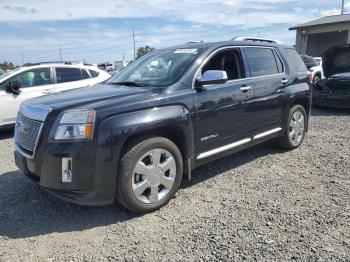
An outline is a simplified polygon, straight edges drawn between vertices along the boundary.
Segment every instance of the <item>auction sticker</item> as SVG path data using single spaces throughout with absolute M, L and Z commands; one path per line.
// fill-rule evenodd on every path
M 179 53 L 192 54 L 196 53 L 198 49 L 178 49 L 173 53 Z

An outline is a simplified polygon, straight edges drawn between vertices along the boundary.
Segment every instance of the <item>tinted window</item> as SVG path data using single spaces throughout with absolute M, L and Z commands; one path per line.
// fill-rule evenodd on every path
M 99 73 L 99 72 L 93 70 L 89 70 L 90 73 L 92 78 L 98 77 Z
M 268 48 L 261 48 L 247 47 L 249 48 L 245 48 L 249 66 L 250 68 L 252 78 L 253 77 L 264 76 L 269 75 L 278 74 L 278 70 L 275 58 L 272 49 Z
M 306 72 L 307 70 L 307 69 L 304 63 L 298 54 L 295 49 L 290 48 L 286 48 L 288 49 L 285 49 L 285 53 L 288 59 L 288 63 L 291 68 L 292 71 L 295 72 Z
M 50 68 L 38 68 L 36 69 L 28 70 L 18 74 L 5 81 L 2 85 L 1 84 L 3 90 L 4 89 L 7 83 L 11 81 L 16 81 L 20 82 L 23 88 L 30 87 L 40 86 L 45 85 L 49 85 L 50 83 Z
M 81 70 L 82 74 L 82 78 L 85 79 L 86 79 L 90 78 L 90 77 L 86 70 L 84 69 Z
M 229 80 L 239 79 L 244 77 L 243 63 L 242 62 L 240 51 L 237 49 L 232 49 L 230 50 L 226 50 L 219 52 L 213 56 L 203 68 L 202 71 L 202 75 L 205 71 L 212 70 L 217 70 L 226 71 L 228 79 Z
M 82 80 L 82 76 L 80 68 L 61 68 L 57 67 L 56 69 L 56 73 L 57 83 L 62 83 L 76 81 Z

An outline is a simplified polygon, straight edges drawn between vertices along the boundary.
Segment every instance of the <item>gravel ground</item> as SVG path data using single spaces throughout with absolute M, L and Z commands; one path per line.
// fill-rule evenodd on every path
M 168 206 L 152 214 L 136 216 L 115 205 L 104 207 L 83 207 L 65 203 L 51 196 L 34 183 L 23 177 L 16 170 L 13 159 L 13 140 L 9 132 L 0 136 L 0 261 L 39 260 L 70 260 L 74 261 L 119 260 L 135 261 L 216 260 L 255 260 L 350 261 L 350 111 L 314 109 L 309 133 L 302 147 L 291 152 L 280 151 L 269 142 L 214 162 L 195 170 L 191 182 L 184 181 L 182 188 Z

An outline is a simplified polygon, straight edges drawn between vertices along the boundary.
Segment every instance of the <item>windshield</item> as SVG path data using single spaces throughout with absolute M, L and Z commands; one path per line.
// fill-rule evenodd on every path
M 123 84 L 139 86 L 146 86 L 159 87 L 172 85 L 180 79 L 189 67 L 199 55 L 200 51 L 199 49 L 177 49 L 175 50 L 168 50 L 156 51 L 138 59 L 118 73 L 105 83 L 110 84 Z

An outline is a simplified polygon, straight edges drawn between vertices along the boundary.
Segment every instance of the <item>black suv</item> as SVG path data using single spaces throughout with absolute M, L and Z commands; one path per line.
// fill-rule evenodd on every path
M 322 57 L 323 61 L 323 69 L 325 78 L 315 84 L 313 92 L 313 104 L 315 105 L 327 107 L 346 108 L 350 108 L 350 45 L 349 44 L 345 45 L 336 46 L 332 47 L 323 53 Z
M 275 138 L 287 149 L 297 148 L 302 142 L 307 131 L 311 100 L 310 88 L 307 82 L 307 71 L 300 57 L 292 47 L 273 43 L 248 41 L 227 41 L 215 43 L 193 43 L 154 51 L 132 63 L 104 84 L 55 94 L 27 101 L 22 106 L 17 118 L 15 133 L 15 157 L 17 166 L 24 174 L 37 181 L 44 188 L 58 197 L 70 202 L 87 205 L 105 205 L 117 201 L 130 210 L 141 213 L 151 212 L 167 204 L 179 188 L 184 173 L 190 178 L 192 169 L 207 162 L 268 140 Z

